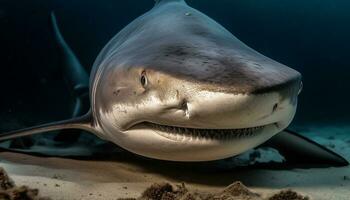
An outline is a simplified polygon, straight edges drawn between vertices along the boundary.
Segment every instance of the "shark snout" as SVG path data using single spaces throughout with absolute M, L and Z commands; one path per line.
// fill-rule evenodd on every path
M 297 97 L 300 92 L 302 85 L 301 78 L 298 76 L 283 83 L 279 82 L 268 87 L 260 87 L 256 90 L 253 90 L 248 93 L 246 92 L 239 93 L 235 92 L 229 92 L 223 88 L 215 90 L 209 90 L 200 85 L 188 83 L 183 91 L 176 90 L 177 96 L 176 100 L 166 106 L 159 116 L 162 118 L 161 123 L 171 125 L 198 128 L 219 128 L 223 129 L 242 128 L 262 126 L 270 124 L 276 124 L 276 126 L 285 127 L 290 123 L 294 116 L 297 104 Z

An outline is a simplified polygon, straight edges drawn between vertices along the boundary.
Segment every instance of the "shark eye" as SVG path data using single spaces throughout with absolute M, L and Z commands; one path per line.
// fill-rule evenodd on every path
M 146 87 L 148 82 L 146 75 L 145 71 L 144 73 L 143 71 L 140 78 L 140 81 L 143 87 Z

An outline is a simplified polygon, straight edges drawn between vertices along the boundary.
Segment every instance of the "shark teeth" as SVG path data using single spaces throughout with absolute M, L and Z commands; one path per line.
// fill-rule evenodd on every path
M 151 126 L 155 130 L 161 135 L 171 139 L 178 140 L 182 140 L 186 139 L 197 140 L 205 139 L 218 140 L 229 140 L 233 139 L 251 137 L 264 128 L 266 126 L 259 126 L 250 128 L 234 129 L 201 129 L 193 128 L 179 127 L 163 125 L 156 124 L 147 122 L 147 125 Z

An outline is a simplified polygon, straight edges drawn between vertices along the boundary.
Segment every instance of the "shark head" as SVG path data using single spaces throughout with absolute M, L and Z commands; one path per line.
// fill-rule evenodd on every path
M 287 127 L 294 117 L 297 106 L 297 97 L 301 90 L 302 85 L 300 73 L 261 54 L 248 47 L 220 25 L 202 13 L 190 7 L 183 1 L 166 1 L 157 4 L 153 9 L 130 24 L 111 40 L 96 60 L 91 79 L 91 95 L 94 123 L 100 136 L 134 153 L 148 157 L 166 160 L 183 161 L 204 161 L 221 159 L 236 155 L 261 144 Z

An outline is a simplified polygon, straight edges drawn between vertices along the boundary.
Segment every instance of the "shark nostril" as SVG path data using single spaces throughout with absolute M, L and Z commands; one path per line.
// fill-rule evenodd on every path
M 279 105 L 278 104 L 277 102 L 276 105 L 275 103 L 273 107 L 273 111 L 274 113 L 277 109 Z
M 180 106 L 181 106 L 181 109 L 186 113 L 184 114 L 188 117 L 189 114 L 188 109 L 188 103 L 186 99 L 183 99 L 183 100 Z
M 188 109 L 187 101 L 188 100 L 184 99 L 181 104 L 181 109 L 186 110 Z

